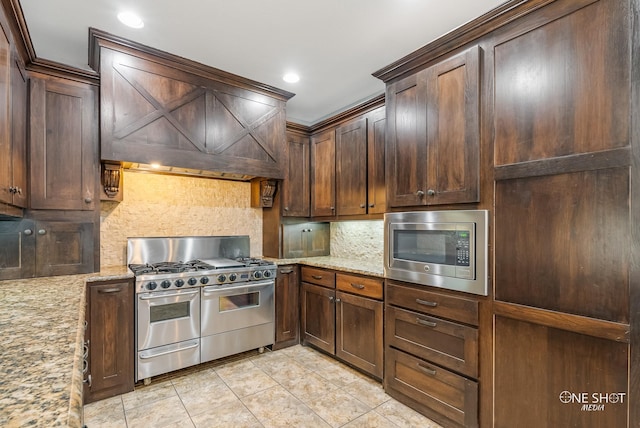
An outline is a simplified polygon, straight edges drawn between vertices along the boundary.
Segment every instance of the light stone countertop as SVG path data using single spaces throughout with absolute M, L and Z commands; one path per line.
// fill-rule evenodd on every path
M 322 256 L 318 257 L 313 257 L 289 259 L 285 259 L 265 258 L 274 262 L 278 265 L 299 264 L 322 268 L 338 270 L 358 274 L 376 277 L 384 278 L 383 265 L 383 261 L 377 262 L 359 260 L 328 256 Z
M 85 283 L 89 282 L 134 277 L 125 266 L 102 269 L 99 273 L 0 281 L 0 427 L 82 427 L 82 362 L 85 310 Z

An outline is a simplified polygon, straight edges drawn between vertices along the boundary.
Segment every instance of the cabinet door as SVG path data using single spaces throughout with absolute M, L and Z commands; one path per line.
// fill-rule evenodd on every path
M 479 201 L 479 67 L 480 51 L 477 46 L 427 69 L 427 116 L 427 189 L 424 198 L 426 205 L 474 202 Z
M 381 379 L 383 375 L 383 302 L 337 291 L 336 317 L 336 356 L 351 364 L 364 370 L 377 378 Z
M 29 277 L 33 277 L 35 270 L 35 243 L 34 230 L 35 226 L 33 220 L 25 219 L 7 219 L 0 221 L 0 280 L 13 279 Z
M 36 222 L 36 276 L 48 276 L 76 274 L 94 272 L 94 223 L 90 222 Z
M 31 209 L 92 210 L 96 207 L 97 169 L 98 164 L 97 149 L 97 105 L 96 88 L 89 85 L 42 75 L 31 79 L 30 108 L 30 184 Z
M 315 135 L 311 137 L 311 217 L 331 216 L 335 215 L 335 133 L 332 129 L 323 133 Z
M 384 213 L 386 209 L 385 165 L 386 119 L 384 107 L 380 107 L 369 114 L 367 120 L 367 212 L 370 214 L 377 214 Z
M 90 385 L 85 384 L 85 399 L 86 403 L 128 392 L 134 390 L 134 289 L 132 280 L 119 281 L 88 283 L 87 321 L 89 325 L 89 373 L 91 377 Z
M 287 133 L 287 137 L 289 152 L 288 176 L 283 180 L 282 203 L 282 215 L 294 217 L 308 217 L 310 214 L 310 194 L 309 169 L 310 165 L 309 142 L 309 138 L 292 133 Z
M 0 202 L 12 203 L 12 193 L 9 187 L 12 187 L 11 164 L 11 94 L 10 90 L 11 62 L 11 48 L 8 31 L 0 22 Z
M 11 77 L 11 91 L 12 89 L 11 108 L 12 122 L 11 131 L 12 135 L 11 160 L 11 169 L 13 191 L 12 204 L 19 207 L 26 208 L 27 204 L 27 125 L 28 83 L 26 71 L 19 60 L 17 55 L 14 51 L 14 57 L 12 62 Z
M 305 343 L 311 344 L 329 353 L 334 354 L 335 350 L 335 290 L 302 282 L 301 292 L 301 322 L 302 338 Z
M 279 266 L 276 281 L 275 295 L 276 325 L 276 341 L 274 348 L 281 348 L 299 343 L 299 278 L 297 266 Z
M 387 103 L 388 151 L 386 155 L 388 192 L 388 203 L 390 207 L 414 206 L 423 204 L 426 187 L 427 149 L 426 98 L 426 75 L 423 71 L 403 79 L 388 86 L 386 95 Z
M 367 120 L 363 118 L 338 127 L 335 132 L 336 144 L 335 150 L 336 160 L 336 170 L 335 174 L 337 215 L 361 215 L 367 212 L 367 137 Z

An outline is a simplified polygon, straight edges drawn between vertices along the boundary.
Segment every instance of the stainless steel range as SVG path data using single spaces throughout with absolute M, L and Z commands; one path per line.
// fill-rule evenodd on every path
M 276 267 L 275 263 L 249 257 L 249 236 L 226 236 L 215 237 L 129 238 L 127 249 L 128 265 L 135 275 L 136 289 L 136 337 L 137 359 L 135 380 L 148 380 L 153 376 L 208 361 L 273 344 L 275 332 L 274 311 L 274 294 Z

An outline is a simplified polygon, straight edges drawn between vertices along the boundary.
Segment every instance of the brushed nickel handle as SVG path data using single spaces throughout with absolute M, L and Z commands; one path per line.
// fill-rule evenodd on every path
M 366 204 L 360 204 L 360 208 L 365 208 L 366 206 Z
M 354 288 L 361 290 L 365 288 L 365 286 L 361 284 L 357 284 L 351 283 L 349 284 Z
M 44 235 L 46 234 L 46 230 L 44 229 L 39 229 L 37 233 L 40 235 Z
M 434 196 L 436 194 L 435 190 L 431 189 L 428 189 L 427 191 L 427 195 L 432 196 Z
M 337 303 L 341 302 L 341 299 L 339 298 L 335 298 L 335 302 Z
M 122 290 L 122 288 L 118 287 L 117 288 L 101 289 L 98 290 L 98 293 L 103 294 L 109 294 L 118 292 Z
M 416 196 L 419 196 L 417 197 L 422 198 L 425 194 L 425 192 L 421 190 L 417 190 L 419 191 L 416 191 Z
M 289 207 L 284 207 L 284 211 L 289 211 Z
M 335 297 L 333 296 L 329 296 L 329 301 L 333 303 L 335 301 Z
M 33 231 L 30 229 L 25 229 L 23 233 L 28 236 L 29 236 L 33 234 Z
M 293 272 L 293 270 L 291 269 L 287 270 L 280 270 L 280 273 L 283 274 L 289 274 Z
M 323 276 L 319 275 L 312 275 L 312 278 L 319 280 L 323 278 Z
M 416 318 L 416 322 L 419 324 L 429 327 L 436 327 L 437 325 L 437 323 L 433 322 L 418 318 Z
M 92 198 L 90 197 L 86 197 L 84 200 L 85 203 L 90 204 L 92 202 Z
M 426 367 L 418 363 L 417 366 L 420 370 L 429 375 L 434 376 L 436 375 L 436 370 L 432 368 L 428 367 Z
M 421 305 L 432 307 L 435 307 L 439 304 L 436 302 L 428 301 L 420 299 L 416 299 L 416 303 L 420 304 Z
M 20 187 L 16 187 L 18 188 L 15 188 L 16 193 L 20 195 L 22 195 L 22 189 Z
M 368 207 L 372 208 L 376 205 L 372 203 L 368 205 L 370 206 Z

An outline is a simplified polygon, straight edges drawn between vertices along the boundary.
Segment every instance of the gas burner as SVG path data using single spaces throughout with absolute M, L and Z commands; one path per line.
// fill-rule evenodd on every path
M 241 258 L 236 258 L 235 260 L 242 263 L 246 266 L 269 266 L 273 265 L 273 263 L 262 259 L 250 257 L 239 257 Z

